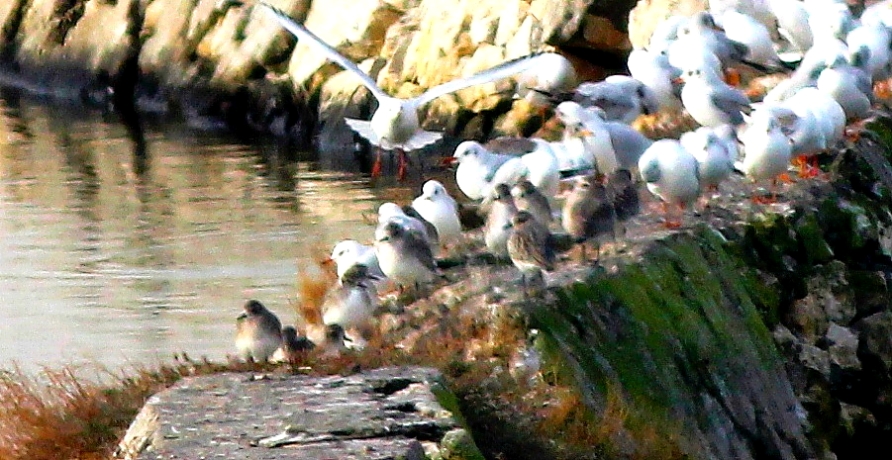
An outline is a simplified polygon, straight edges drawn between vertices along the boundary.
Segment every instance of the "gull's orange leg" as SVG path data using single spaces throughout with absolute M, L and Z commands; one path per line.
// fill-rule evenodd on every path
M 398 180 L 402 182 L 406 179 L 408 168 L 408 160 L 406 154 L 404 150 L 400 149 L 398 153 L 399 157 L 398 164 Z
M 382 167 L 381 150 L 380 148 L 377 148 L 376 159 L 374 163 L 372 168 L 371 173 L 372 178 L 378 178 L 381 174 Z

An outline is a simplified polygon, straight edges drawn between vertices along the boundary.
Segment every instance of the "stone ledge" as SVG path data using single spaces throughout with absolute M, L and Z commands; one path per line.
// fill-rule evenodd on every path
M 131 425 L 117 449 L 115 458 L 136 459 L 184 458 L 297 459 L 327 458 L 348 459 L 419 459 L 453 449 L 440 443 L 458 438 L 467 443 L 468 435 L 457 436 L 456 432 L 464 432 L 458 421 L 459 417 L 442 407 L 434 394 L 443 383 L 439 372 L 431 368 L 403 367 L 379 369 L 348 376 L 317 377 L 304 375 L 229 373 L 187 378 L 150 398 Z

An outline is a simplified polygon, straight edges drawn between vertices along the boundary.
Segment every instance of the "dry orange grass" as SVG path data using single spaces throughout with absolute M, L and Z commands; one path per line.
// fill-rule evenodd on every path
M 298 275 L 297 282 L 298 299 L 294 305 L 296 313 L 301 320 L 304 326 L 311 325 L 317 326 L 322 324 L 321 308 L 328 290 L 338 281 L 326 251 L 323 247 L 314 247 L 311 258 L 315 263 L 302 267 Z
M 116 376 L 106 371 L 101 371 L 112 383 L 100 383 L 86 380 L 73 368 L 55 370 L 45 369 L 37 376 L 28 375 L 17 368 L 0 371 L 0 460 L 59 460 L 70 459 L 89 460 L 110 458 L 116 444 L 148 397 L 186 375 L 219 372 L 224 366 L 203 362 L 193 362 L 184 356 L 184 360 L 156 371 L 136 370 L 133 377 Z
M 123 429 L 130 422 L 146 396 L 138 387 L 124 385 L 121 389 L 111 389 L 98 384 L 86 383 L 70 369 L 57 370 L 45 370 L 40 377 L 29 377 L 17 370 L 5 373 L 0 378 L 0 458 L 9 460 L 30 459 L 108 458 L 110 449 Z

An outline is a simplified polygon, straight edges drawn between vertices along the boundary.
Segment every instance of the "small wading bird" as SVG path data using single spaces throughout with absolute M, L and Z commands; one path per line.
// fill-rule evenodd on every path
M 451 81 L 431 88 L 419 96 L 409 99 L 403 99 L 391 96 L 384 92 L 373 79 L 356 65 L 303 26 L 294 21 L 282 11 L 264 2 L 258 2 L 260 6 L 267 9 L 280 24 L 299 39 L 323 54 L 346 70 L 354 74 L 380 104 L 369 121 L 350 119 L 346 119 L 346 123 L 361 136 L 380 149 L 399 151 L 399 178 L 405 178 L 407 161 L 405 152 L 420 149 L 441 139 L 443 133 L 421 130 L 417 110 L 438 97 L 472 86 L 487 83 L 512 76 L 532 68 L 538 62 L 536 58 L 543 55 L 537 54 L 510 61 L 466 78 Z M 373 177 L 379 175 L 381 167 L 381 158 L 379 150 L 372 172 Z
M 261 303 L 255 300 L 249 300 L 244 306 L 244 311 L 236 320 L 237 331 L 236 338 L 236 347 L 241 357 L 246 361 L 257 361 L 264 362 L 268 360 L 282 344 L 282 326 L 276 315 L 269 310 Z

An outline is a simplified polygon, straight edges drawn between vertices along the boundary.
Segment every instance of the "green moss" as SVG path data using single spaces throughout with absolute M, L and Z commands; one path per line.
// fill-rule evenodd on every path
M 443 381 L 436 381 L 431 383 L 430 388 L 438 403 L 445 409 L 451 413 L 453 417 L 459 425 L 468 430 L 469 426 L 460 409 L 460 402 L 456 395 L 451 391 L 449 389 Z
M 476 445 L 468 430 L 466 429 L 455 429 L 446 433 L 441 441 L 440 455 L 445 460 L 485 460 L 485 458 Z
M 720 234 L 703 225 L 692 234 L 677 234 L 652 244 L 639 262 L 624 266 L 615 274 L 603 275 L 558 291 L 558 307 L 533 309 L 533 326 L 542 331 L 549 351 L 546 362 L 557 356 L 564 369 L 570 369 L 577 387 L 595 393 L 585 400 L 597 413 L 605 401 L 607 388 L 619 388 L 631 407 L 626 429 L 680 429 L 679 424 L 668 424 L 679 411 L 696 417 L 700 396 L 690 394 L 691 385 L 696 383 L 721 391 L 734 391 L 735 378 L 754 365 L 769 372 L 781 369 L 781 361 L 759 309 L 769 309 L 775 317 L 779 300 L 761 281 L 759 274 L 736 255 L 724 250 L 730 243 Z M 799 249 L 799 242 L 776 224 L 755 227 L 755 233 L 781 234 L 781 244 L 763 247 L 780 253 Z M 713 421 L 704 419 L 697 423 L 709 425 Z
M 830 261 L 834 256 L 833 250 L 826 241 L 816 215 L 813 213 L 808 213 L 798 217 L 794 224 L 794 229 L 797 235 L 802 253 L 805 258 L 805 262 L 809 265 L 823 264 Z

